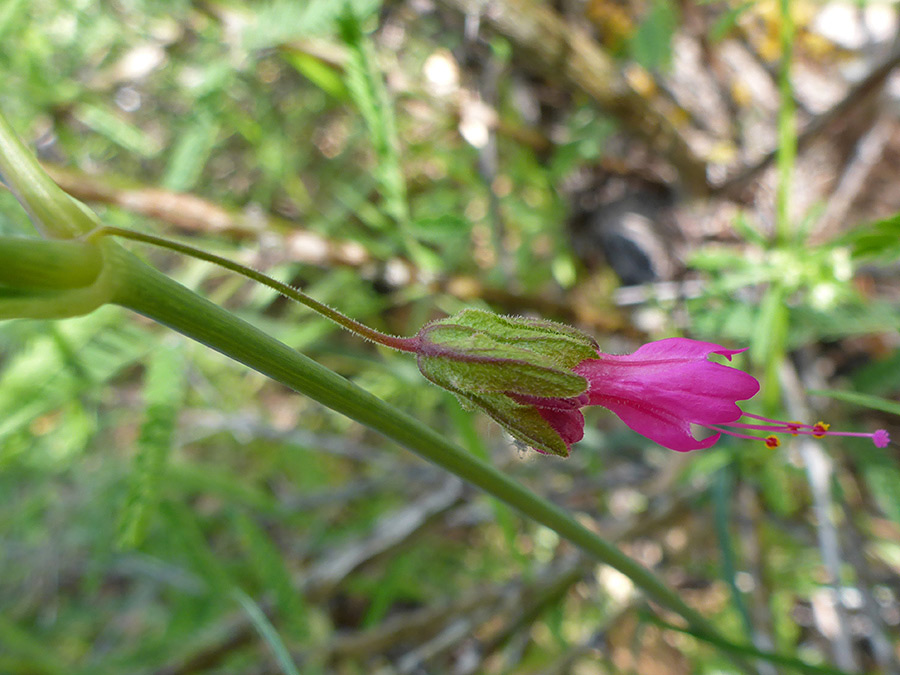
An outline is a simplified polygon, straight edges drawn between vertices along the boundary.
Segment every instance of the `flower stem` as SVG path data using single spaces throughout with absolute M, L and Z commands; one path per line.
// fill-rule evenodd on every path
M 103 226 L 93 230 L 84 237 L 87 242 L 106 236 L 114 236 L 133 240 L 164 248 L 212 263 L 239 274 L 268 287 L 288 298 L 306 306 L 349 331 L 365 339 L 400 351 L 415 352 L 418 344 L 418 337 L 406 338 L 385 334 L 355 320 L 312 298 L 296 288 L 278 281 L 251 268 L 191 246 L 151 235 L 111 226 Z

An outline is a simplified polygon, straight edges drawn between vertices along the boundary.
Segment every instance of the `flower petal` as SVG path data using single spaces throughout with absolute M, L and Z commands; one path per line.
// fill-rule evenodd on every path
M 632 402 L 626 403 L 621 403 L 614 401 L 608 401 L 602 405 L 613 412 L 631 429 L 668 449 L 680 452 L 709 448 L 719 440 L 721 434 L 717 433 L 702 440 L 698 440 L 693 436 L 690 423 L 657 409 L 651 409 L 643 410 Z
M 563 410 L 557 409 L 536 407 L 535 409 L 540 415 L 559 435 L 568 448 L 571 449 L 572 444 L 581 440 L 584 434 L 584 417 L 580 410 L 576 409 Z
M 751 398 L 759 391 L 759 382 L 748 373 L 706 360 L 710 352 L 729 357 L 744 350 L 731 350 L 715 344 L 680 338 L 671 338 L 644 345 L 631 355 L 610 355 L 598 352 L 598 358 L 585 360 L 574 369 L 576 373 L 588 379 L 590 404 L 606 407 L 616 414 L 632 429 L 671 449 L 681 451 L 709 447 L 718 440 L 718 435 L 699 441 L 693 438 L 690 427 L 692 423 L 703 425 L 722 424 L 738 420 L 743 414 L 736 401 Z
M 668 338 L 644 344 L 632 354 L 622 355 L 607 355 L 600 352 L 601 356 L 624 360 L 640 361 L 642 365 L 657 364 L 663 367 L 667 367 L 675 362 L 705 361 L 709 354 L 713 353 L 725 356 L 729 361 L 734 354 L 743 353 L 748 348 L 738 349 L 729 349 L 717 344 L 685 338 Z

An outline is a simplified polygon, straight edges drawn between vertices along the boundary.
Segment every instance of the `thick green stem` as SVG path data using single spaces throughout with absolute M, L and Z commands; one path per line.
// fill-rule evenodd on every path
M 28 213 L 33 222 L 44 235 L 61 238 L 71 238 L 88 231 L 100 223 L 94 214 L 59 188 L 42 168 L 36 159 L 23 145 L 2 115 L 0 115 L 0 174 L 7 185 Z

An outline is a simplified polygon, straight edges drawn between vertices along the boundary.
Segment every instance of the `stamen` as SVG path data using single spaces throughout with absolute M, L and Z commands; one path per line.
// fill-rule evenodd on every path
M 830 431 L 830 424 L 820 421 L 813 425 L 807 424 L 797 421 L 786 422 L 772 419 L 745 412 L 745 416 L 768 424 L 751 424 L 736 422 L 721 426 L 707 425 L 710 429 L 736 437 L 751 440 L 763 440 L 767 448 L 776 448 L 780 446 L 780 442 L 774 434 L 779 433 L 788 433 L 795 437 L 799 435 L 810 435 L 818 439 L 828 436 L 865 437 L 871 439 L 874 445 L 879 448 L 887 447 L 890 443 L 890 436 L 886 430 L 880 429 L 870 433 L 864 432 L 848 432 Z M 770 436 L 764 437 L 740 433 L 732 429 L 773 432 Z
M 806 427 L 810 427 L 813 425 L 803 424 L 802 422 L 796 421 L 785 422 L 780 420 L 776 420 L 753 414 L 744 412 L 744 416 L 777 425 L 782 426 L 801 428 Z
M 805 424 L 799 421 L 791 421 L 785 422 L 783 421 L 770 419 L 762 416 L 748 413 L 744 413 L 743 416 L 766 422 L 775 425 L 779 428 L 784 429 L 794 435 L 798 435 L 799 430 L 805 428 L 812 429 L 814 425 Z
M 731 430 L 723 426 L 709 425 L 702 425 L 707 428 L 728 435 L 746 440 L 758 440 L 767 442 L 767 438 L 765 437 L 739 433 Z M 731 426 L 738 426 L 736 425 L 728 425 Z
M 809 430 L 803 430 L 794 425 L 784 423 L 780 425 L 757 425 L 741 423 L 732 423 L 727 426 L 752 430 L 771 431 L 778 433 L 790 433 L 794 436 L 801 434 L 813 434 L 812 426 Z

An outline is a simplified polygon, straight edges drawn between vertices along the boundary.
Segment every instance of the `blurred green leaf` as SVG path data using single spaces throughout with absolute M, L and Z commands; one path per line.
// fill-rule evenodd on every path
M 389 98 L 381 75 L 377 68 L 378 61 L 371 40 L 363 33 L 359 19 L 355 14 L 344 12 L 339 19 L 340 34 L 349 51 L 349 56 L 345 65 L 345 83 L 353 101 L 365 121 L 376 156 L 374 174 L 378 180 L 384 203 L 384 209 L 401 227 L 405 227 L 409 219 L 405 182 L 399 160 L 399 145 L 392 103 Z
M 198 181 L 215 145 L 219 130 L 219 124 L 215 122 L 211 115 L 203 113 L 198 115 L 194 121 L 179 137 L 171 152 L 162 183 L 165 188 L 175 191 L 186 191 L 192 189 Z
M 837 246 L 850 246 L 854 258 L 863 259 L 872 259 L 884 262 L 895 260 L 900 257 L 900 214 L 896 214 L 887 218 L 859 226 L 854 229 L 834 242 Z
M 74 113 L 77 119 L 87 126 L 129 152 L 147 158 L 155 157 L 162 149 L 161 144 L 142 129 L 126 120 L 118 114 L 98 105 L 86 104 L 81 104 L 76 109 Z
M 726 7 L 726 10 L 722 13 L 709 30 L 709 34 L 710 40 L 714 43 L 718 43 L 724 39 L 738 23 L 742 15 L 754 6 L 754 2 L 752 1 L 743 2 L 731 7 Z
M 300 675 L 300 674 L 279 634 L 260 608 L 246 593 L 238 589 L 234 589 L 233 594 L 250 618 L 257 631 L 263 638 L 270 648 L 277 662 L 282 673 L 286 675 Z
M 900 466 L 882 451 L 868 451 L 857 455 L 855 459 L 861 467 L 865 481 L 879 507 L 888 518 L 900 526 L 900 491 L 898 487 L 900 483 Z
M 900 391 L 900 350 L 896 350 L 886 357 L 874 359 L 854 372 L 851 379 L 854 391 L 867 392 L 873 395 L 881 396 Z
M 822 390 L 817 389 L 815 390 L 808 390 L 808 394 L 827 397 L 864 407 L 889 413 L 900 417 L 900 402 L 893 401 L 871 395 L 850 391 Z
M 304 36 L 332 34 L 337 30 L 336 23 L 342 15 L 353 15 L 359 23 L 368 20 L 380 7 L 383 0 L 308 0 L 304 2 L 297 2 L 293 0 L 271 0 L 258 7 L 254 13 L 254 20 L 246 28 L 243 34 L 244 46 L 249 49 L 259 49 L 276 46 Z
M 349 98 L 349 93 L 340 73 L 333 68 L 314 56 L 297 50 L 284 50 L 283 57 L 294 69 L 335 99 L 343 101 Z
M 0 613 L 0 646 L 3 650 L 0 654 L 0 666 L 5 672 L 26 674 L 35 673 L 41 675 L 67 675 L 72 671 L 47 643 L 12 621 Z
M 51 414 L 61 406 L 83 393 L 105 383 L 147 353 L 150 345 L 144 333 L 129 324 L 121 324 L 121 312 L 114 308 L 104 308 L 87 317 L 56 323 L 57 335 L 52 330 L 40 331 L 37 324 L 31 324 L 42 334 L 31 340 L 27 349 L 23 349 L 8 359 L 0 376 L 0 448 L 4 447 L 6 438 L 21 432 L 27 433 L 30 425 L 41 416 Z M 67 363 L 67 354 L 77 354 L 77 361 Z M 66 353 L 60 352 L 60 339 L 66 346 Z M 43 460 L 35 453 L 31 458 L 35 463 Z
M 136 548 L 144 541 L 149 523 L 155 512 L 160 496 L 161 486 L 167 461 L 173 445 L 177 419 L 184 393 L 184 366 L 180 345 L 173 346 L 161 345 L 152 354 L 147 368 L 144 390 L 145 412 L 137 444 L 137 451 L 131 476 L 128 496 L 120 516 L 118 545 L 123 548 Z
M 159 509 L 164 520 L 166 536 L 171 542 L 173 551 L 185 559 L 192 570 L 206 585 L 207 594 L 220 603 L 224 601 L 234 587 L 230 572 L 212 549 L 206 538 L 206 534 L 196 514 L 185 505 L 172 500 L 162 500 Z
M 241 511 L 236 511 L 234 517 L 235 525 L 243 546 L 250 555 L 250 561 L 261 587 L 274 594 L 277 607 L 286 624 L 290 629 L 290 636 L 295 639 L 301 639 L 308 636 L 307 613 L 301 589 L 295 587 L 290 572 L 286 566 L 287 561 L 270 537 L 249 515 Z
M 649 12 L 629 41 L 631 55 L 638 63 L 648 69 L 653 70 L 668 66 L 672 55 L 672 48 L 671 43 L 678 21 L 677 8 L 671 0 L 654 0 Z

